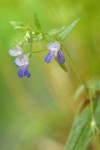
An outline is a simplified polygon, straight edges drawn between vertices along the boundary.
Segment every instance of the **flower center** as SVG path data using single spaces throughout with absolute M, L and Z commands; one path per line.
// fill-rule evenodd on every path
M 54 49 L 54 51 L 58 52 L 59 50 L 59 48 L 55 46 Z

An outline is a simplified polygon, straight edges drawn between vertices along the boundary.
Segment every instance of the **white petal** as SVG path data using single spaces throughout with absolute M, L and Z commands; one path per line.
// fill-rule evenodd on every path
M 59 51 L 60 50 L 61 44 L 57 41 L 53 43 L 49 43 L 47 46 L 50 51 Z
M 29 63 L 29 59 L 27 55 L 24 55 L 24 58 L 22 58 L 25 65 L 28 65 Z
M 56 47 L 59 51 L 61 47 L 61 44 L 57 41 L 55 42 L 54 43 L 54 47 Z
M 9 50 L 8 53 L 12 56 L 17 56 L 17 52 L 14 50 Z
M 54 44 L 52 43 L 48 43 L 47 47 L 50 51 L 54 51 Z
M 17 57 L 19 58 L 14 59 L 16 60 L 14 61 L 17 66 L 23 66 L 24 65 L 22 61 L 21 62 L 21 58 Z
M 30 64 L 29 63 L 28 58 L 25 54 L 23 57 L 19 57 L 15 59 L 15 64 L 18 66 L 22 66 Z
M 11 50 L 8 51 L 11 56 L 18 56 L 22 55 L 23 52 L 20 46 L 18 45 L 16 45 L 15 49 Z

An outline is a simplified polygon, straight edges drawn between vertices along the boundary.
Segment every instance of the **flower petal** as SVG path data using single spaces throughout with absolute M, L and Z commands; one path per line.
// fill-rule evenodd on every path
M 54 43 L 54 47 L 56 47 L 59 51 L 61 47 L 61 44 L 57 41 L 55 42 Z
M 18 76 L 21 78 L 23 78 L 24 74 L 24 71 L 22 67 L 18 70 Z
M 54 52 L 49 52 L 44 59 L 44 62 L 50 63 L 52 59 Z
M 54 44 L 52 43 L 48 43 L 47 47 L 50 51 L 54 51 Z
M 57 41 L 53 43 L 48 43 L 48 45 L 47 46 L 50 51 L 56 51 L 54 50 L 59 51 L 60 50 L 61 44 Z
M 8 53 L 12 56 L 19 56 L 23 54 L 23 51 L 19 45 L 16 45 L 15 49 L 11 50 L 8 51 Z
M 28 57 L 27 55 L 23 55 L 23 57 L 19 57 L 15 59 L 15 63 L 17 66 L 21 66 L 28 65 L 29 64 Z
M 29 71 L 28 72 L 28 67 L 26 67 L 24 72 L 24 76 L 25 74 L 29 79 L 31 75 Z
M 28 70 L 28 66 L 23 66 L 19 69 L 18 74 L 18 75 L 20 78 L 24 78 L 22 77 L 27 76 L 29 79 L 31 75 L 29 71 Z
M 25 65 L 28 65 L 29 63 L 29 57 L 26 55 L 25 54 L 23 58 L 22 58 Z
M 14 63 L 18 66 L 20 66 L 20 67 L 24 65 L 23 60 L 22 62 L 22 58 L 19 57 L 15 59 Z
M 17 56 L 17 52 L 14 50 L 9 50 L 8 53 L 12 56 Z
M 63 53 L 60 51 L 59 52 L 58 50 L 57 57 L 59 64 L 63 64 L 65 62 L 65 58 Z

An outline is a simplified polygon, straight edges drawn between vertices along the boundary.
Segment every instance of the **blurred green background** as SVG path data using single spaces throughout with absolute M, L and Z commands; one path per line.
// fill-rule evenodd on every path
M 17 76 L 17 72 L 18 68 L 13 63 L 14 59 L 8 55 L 8 50 L 12 48 L 12 43 L 20 41 L 22 37 L 23 33 L 20 31 L 16 31 L 10 26 L 9 22 L 12 20 L 21 21 L 25 23 L 29 23 L 34 27 L 34 20 L 33 16 L 35 11 L 43 28 L 43 29 L 47 31 L 53 28 L 60 27 L 64 25 L 68 25 L 74 20 L 80 16 L 80 21 L 76 28 L 72 32 L 63 42 L 64 45 L 68 50 L 83 76 L 86 81 L 92 78 L 100 75 L 100 8 L 100 4 L 99 0 L 78 0 L 74 1 L 68 0 L 0 0 L 0 150 L 63 150 L 64 146 L 72 125 L 73 120 L 78 105 L 79 104 L 73 101 L 73 95 L 76 88 L 81 84 L 74 73 L 70 68 L 68 73 L 65 73 L 58 65 L 54 60 L 49 64 L 44 63 L 43 60 L 47 52 L 40 53 L 33 55 L 31 63 L 29 69 L 32 75 L 30 79 L 25 78 L 21 79 Z M 88 149 L 93 150 L 99 150 L 96 138 L 90 145 Z M 45 49 L 47 45 L 43 44 L 37 43 L 33 45 L 34 50 Z

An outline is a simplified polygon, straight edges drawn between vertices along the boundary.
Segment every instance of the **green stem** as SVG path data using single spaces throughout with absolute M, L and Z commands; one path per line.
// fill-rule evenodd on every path
M 29 42 L 30 46 L 29 51 L 30 49 L 30 56 L 32 53 L 32 47 L 33 41 L 32 36 L 32 32 L 30 30 L 29 34 L 30 32 L 30 37 Z
M 76 74 L 81 83 L 83 84 L 87 93 L 89 94 L 89 90 L 86 83 L 85 82 L 80 73 L 74 62 L 69 53 L 65 48 L 65 47 L 62 46 L 62 48 L 66 54 L 68 58 L 70 63 L 73 70 Z
M 93 100 L 93 96 L 92 92 L 88 87 L 81 75 L 78 69 L 70 55 L 68 51 L 62 46 L 62 48 L 65 52 L 70 62 L 72 68 L 76 74 L 81 83 L 83 84 L 88 95 L 90 102 L 90 109 L 92 118 L 93 120 L 94 115 L 93 117 L 94 111 Z
M 92 118 L 93 121 L 94 119 L 94 112 L 93 99 L 93 95 L 91 90 L 89 90 L 89 97 L 91 106 L 90 104 L 90 110 Z

